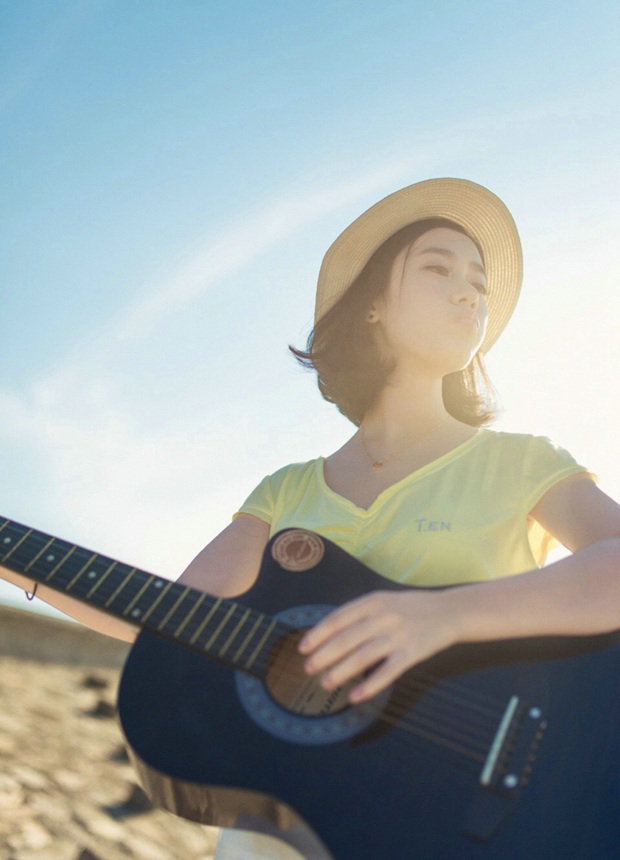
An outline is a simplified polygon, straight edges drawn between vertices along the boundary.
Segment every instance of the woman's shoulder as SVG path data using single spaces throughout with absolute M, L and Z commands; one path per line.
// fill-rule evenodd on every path
M 323 458 L 317 459 L 301 463 L 292 463 L 282 467 L 264 477 L 253 489 L 237 513 L 250 513 L 268 522 L 272 519 L 277 505 L 284 499 L 289 499 L 299 493 L 307 493 L 313 480 L 318 473 L 317 469 Z
M 485 430 L 486 446 L 485 452 L 494 456 L 499 460 L 508 461 L 519 467 L 523 472 L 535 474 L 549 470 L 582 469 L 569 451 L 547 436 L 542 435 L 491 430 Z
M 483 434 L 483 439 L 489 446 L 494 447 L 499 450 L 512 451 L 527 451 L 528 449 L 547 450 L 562 450 L 557 444 L 548 437 L 543 435 L 518 432 L 502 431 L 487 428 L 480 432 Z
M 273 486 L 280 486 L 291 480 L 297 482 L 313 476 L 318 468 L 323 465 L 324 457 L 318 457 L 308 461 L 291 463 L 281 467 L 266 476 L 264 480 L 269 482 Z

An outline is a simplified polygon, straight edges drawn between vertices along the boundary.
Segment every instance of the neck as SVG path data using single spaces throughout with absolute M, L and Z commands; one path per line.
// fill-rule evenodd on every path
M 373 407 L 366 412 L 362 422 L 367 433 L 387 443 L 394 443 L 406 437 L 414 437 L 429 430 L 443 420 L 447 423 L 455 421 L 448 414 L 443 403 L 441 379 L 408 378 L 404 380 L 392 379 L 384 388 Z

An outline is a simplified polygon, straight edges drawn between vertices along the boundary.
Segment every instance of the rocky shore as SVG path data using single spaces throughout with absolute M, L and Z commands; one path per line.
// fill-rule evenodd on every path
M 116 688 L 126 646 L 74 625 L 33 613 L 0 607 L 0 860 L 192 860 L 211 860 L 218 831 L 189 822 L 153 808 L 137 786 L 125 753 L 115 715 Z

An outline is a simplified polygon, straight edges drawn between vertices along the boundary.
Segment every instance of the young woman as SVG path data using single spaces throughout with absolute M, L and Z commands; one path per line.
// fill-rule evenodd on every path
M 315 328 L 306 352 L 294 352 L 317 371 L 321 392 L 359 427 L 350 440 L 332 456 L 286 467 L 265 479 L 246 501 L 230 526 L 198 556 L 181 578 L 190 585 L 230 596 L 245 591 L 253 581 L 268 537 L 288 526 L 302 526 L 327 537 L 383 575 L 408 584 L 430 586 L 477 581 L 477 588 L 416 592 L 375 592 L 339 608 L 302 640 L 308 673 L 322 673 L 322 684 L 330 690 L 373 668 L 350 695 L 357 703 L 378 693 L 410 666 L 455 643 L 545 634 L 592 633 L 620 628 L 620 507 L 597 488 L 591 476 L 566 453 L 545 439 L 480 429 L 493 418 L 491 389 L 481 359 L 500 334 L 516 303 L 521 282 L 521 251 L 515 224 L 502 202 L 484 188 L 465 181 L 446 179 L 417 183 L 382 200 L 350 225 L 327 252 L 319 277 Z M 292 856 L 288 850 L 271 848 L 261 838 L 223 831 L 217 858 Z M 575 554 L 539 571 L 551 540 L 556 538 Z
M 317 371 L 320 389 L 357 427 L 355 434 L 331 456 L 285 467 L 264 480 L 251 494 L 228 527 L 201 552 L 180 578 L 185 584 L 225 597 L 246 592 L 257 576 L 262 553 L 271 535 L 288 526 L 307 528 L 331 540 L 387 578 L 414 585 L 435 586 L 473 581 L 475 588 L 404 592 L 376 591 L 341 607 L 308 632 L 300 645 L 309 674 L 319 674 L 324 688 L 333 689 L 363 674 L 349 695 L 357 703 L 375 695 L 411 666 L 455 643 L 550 634 L 591 634 L 620 629 L 620 507 L 597 487 L 590 474 L 567 453 L 542 437 L 493 432 L 485 427 L 493 418 L 492 392 L 482 358 L 499 336 L 516 305 L 521 281 L 521 249 L 514 222 L 502 202 L 483 187 L 463 180 L 439 179 L 414 184 L 380 201 L 349 226 L 328 251 L 319 275 L 315 327 L 306 351 L 293 350 L 300 360 Z M 218 858 L 298 856 L 261 838 L 225 830 L 218 849 Z M 132 629 L 40 587 L 37 594 L 103 633 L 131 639 Z M 572 556 L 539 570 L 554 539 L 572 551 Z M 6 571 L 6 577 L 27 590 L 33 586 L 28 579 Z

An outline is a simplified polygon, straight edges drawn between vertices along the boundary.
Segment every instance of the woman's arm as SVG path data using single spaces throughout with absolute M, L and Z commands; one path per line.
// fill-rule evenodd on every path
M 55 608 L 79 622 L 99 633 L 128 642 L 133 642 L 137 634 L 136 628 L 112 616 L 95 609 L 85 603 L 67 596 L 39 582 L 36 586 L 36 596 Z M 0 566 L 0 576 L 22 590 L 32 593 L 35 587 L 35 582 L 27 577 Z
M 585 635 L 607 632 L 620 628 L 620 506 L 597 487 L 587 476 L 579 475 L 561 481 L 548 492 L 530 514 L 574 554 L 541 570 L 536 569 L 517 576 L 483 584 L 484 591 L 480 596 L 489 601 L 487 606 L 481 601 L 477 611 L 464 594 L 459 601 L 464 610 L 464 637 L 472 641 L 477 629 L 479 639 L 495 639 L 501 636 L 558 635 Z
M 620 506 L 602 492 L 586 476 L 575 476 L 559 483 L 548 492 L 531 514 L 575 554 L 545 568 L 498 580 L 435 592 L 377 592 L 343 606 L 309 632 L 302 642 L 302 652 L 308 655 L 308 669 L 313 673 L 327 672 L 322 683 L 329 689 L 342 684 L 376 664 L 381 663 L 351 694 L 356 702 L 376 694 L 412 665 L 457 642 L 482 641 L 542 635 L 588 635 L 620 629 Z
M 248 590 L 257 578 L 264 550 L 269 540 L 270 526 L 258 518 L 248 514 L 241 514 L 203 549 L 189 565 L 178 580 L 185 584 L 221 597 L 234 597 Z

